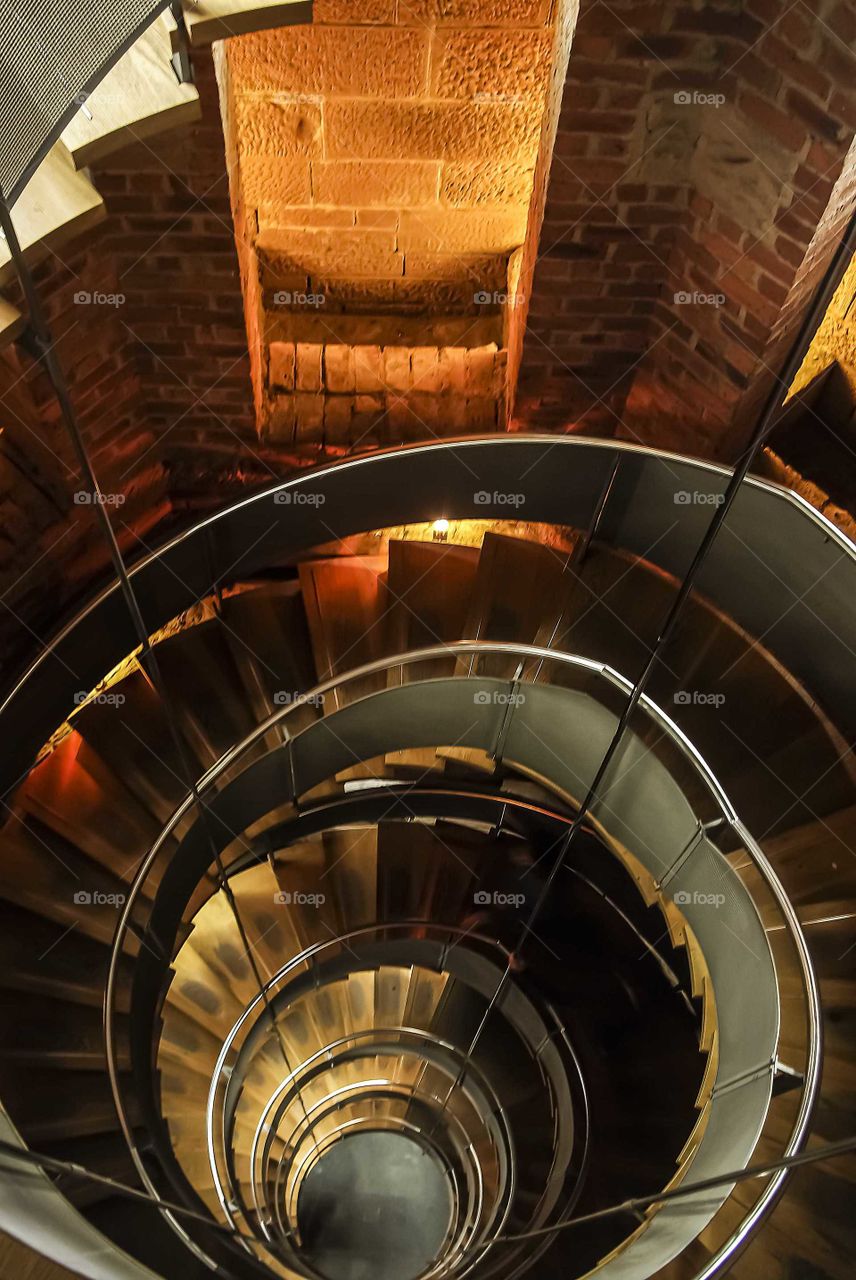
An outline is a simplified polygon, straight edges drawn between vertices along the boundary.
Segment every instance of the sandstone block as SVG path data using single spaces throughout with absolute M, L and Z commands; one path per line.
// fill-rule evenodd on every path
M 387 419 L 388 431 L 393 439 L 403 441 L 423 439 L 430 434 L 408 398 L 400 397 L 389 402 Z
M 377 229 L 397 229 L 399 218 L 398 209 L 373 209 L 359 209 L 355 211 L 356 225 Z
M 416 251 L 409 251 L 405 258 L 405 278 L 416 280 L 423 279 L 465 283 L 474 297 L 476 292 L 485 291 L 503 290 L 506 282 L 508 258 L 506 254 L 486 255 L 447 254 Z
M 266 99 L 258 96 L 237 93 L 234 109 L 234 126 L 239 155 L 262 155 L 285 156 L 321 154 L 322 132 L 320 97 L 316 100 L 289 98 Z
M 294 343 L 276 342 L 271 342 L 269 348 L 269 382 L 271 386 L 286 389 L 293 389 L 295 382 L 295 370 L 296 358 L 295 347 Z
M 501 205 L 527 205 L 532 191 L 534 172 L 531 166 L 505 163 L 483 164 L 456 164 L 444 164 L 441 176 L 440 198 L 443 203 L 461 207 L 475 207 Z
M 468 428 L 467 403 L 465 395 L 442 396 L 438 408 L 437 430 L 439 435 L 452 436 L 466 433 Z
M 467 378 L 466 349 L 462 347 L 444 347 L 439 350 L 438 357 L 440 389 L 445 396 L 465 397 Z
M 268 420 L 263 435 L 273 441 L 280 442 L 291 442 L 294 436 L 295 424 L 295 403 L 292 395 L 274 397 L 269 403 Z
M 313 8 L 313 21 L 314 25 L 325 24 L 391 24 L 395 22 L 396 0 L 315 0 Z
M 443 99 L 464 99 L 491 102 L 520 102 L 528 100 L 542 104 L 550 69 L 552 36 L 549 30 L 505 30 L 472 29 L 446 31 L 437 36 L 432 63 L 433 96 Z
M 323 427 L 324 415 L 325 397 L 322 393 L 298 392 L 293 396 L 295 412 L 296 432 L 298 438 L 308 431 L 318 431 Z
M 551 5 L 549 0 L 407 0 L 399 8 L 399 23 L 430 22 L 459 26 L 495 27 L 500 26 L 516 27 L 536 25 L 548 21 Z
M 475 292 L 472 281 L 466 280 L 447 281 L 441 280 L 405 280 L 393 282 L 394 297 L 399 309 L 414 314 L 422 313 L 451 315 L 482 314 L 482 309 L 475 306 L 474 301 Z
M 318 276 L 316 280 L 317 287 L 324 295 L 327 309 L 333 313 L 369 313 L 373 311 L 383 311 L 395 307 L 397 279 L 381 278 L 350 279 L 346 277 L 330 276 Z
M 350 209 L 337 209 L 321 208 L 311 205 L 283 205 L 277 202 L 272 204 L 261 203 L 258 208 L 258 226 L 260 232 L 273 231 L 289 228 L 300 230 L 308 228 L 315 229 L 346 229 L 355 226 L 355 211 Z
M 439 159 L 463 161 L 493 161 L 511 160 L 518 163 L 535 163 L 540 134 L 541 106 L 536 103 L 415 103 L 333 100 L 325 110 L 325 127 L 328 157 L 344 159 Z
M 387 396 L 387 416 L 386 420 L 389 433 L 394 440 L 402 440 L 413 438 L 413 428 L 416 421 L 412 412 L 403 396 Z
M 315 195 L 318 203 L 377 208 L 408 208 L 436 202 L 439 185 L 439 162 L 427 162 L 377 159 L 373 161 L 344 159 L 317 162 L 313 169 Z
M 406 392 L 412 383 L 411 362 L 411 352 L 409 347 L 389 346 L 384 348 L 383 356 L 384 360 L 384 380 L 388 389 L 393 392 Z
M 298 343 L 296 347 L 296 369 L 295 384 L 298 391 L 320 391 L 322 387 L 322 355 L 323 347 L 319 344 L 305 343 Z
M 440 401 L 436 395 L 414 389 L 407 397 L 408 406 L 415 421 L 414 429 L 418 439 L 436 435 L 438 426 Z
M 398 240 L 400 248 L 407 254 L 411 251 L 452 254 L 508 254 L 523 243 L 526 233 L 527 207 L 505 210 L 451 209 L 437 212 L 429 211 L 420 212 L 406 211 L 401 214 Z
M 390 98 L 415 96 L 424 89 L 428 58 L 428 34 L 425 28 L 326 27 L 311 25 L 255 33 L 227 42 L 227 55 L 231 71 L 244 90 L 279 95 L 335 94 L 353 96 Z
M 305 158 L 287 158 L 268 156 L 247 156 L 240 161 L 240 180 L 245 201 L 251 206 L 257 206 L 263 203 L 274 206 L 300 204 L 311 199 L 311 189 L 309 163 Z
M 265 265 L 278 274 L 303 271 L 312 276 L 347 276 L 362 277 L 402 276 L 404 263 L 403 256 L 395 250 L 393 232 L 355 228 L 351 231 L 330 229 L 282 230 L 268 230 L 258 236 L 255 247 Z
M 343 444 L 349 442 L 353 408 L 353 398 L 346 395 L 328 395 L 325 400 L 324 417 L 324 431 L 325 439 L 328 443 Z
M 353 351 L 352 347 L 343 343 L 339 344 L 328 343 L 324 349 L 324 384 L 329 392 L 338 393 L 345 393 L 352 392 L 356 389 L 354 369 Z
M 438 353 L 437 347 L 418 347 L 413 349 L 411 356 L 412 384 L 414 392 L 436 394 L 440 389 L 440 375 Z
M 492 345 L 481 348 L 470 348 L 467 353 L 467 387 L 468 395 L 476 397 L 484 397 L 491 396 L 494 392 L 494 377 L 496 350 Z
M 379 392 L 384 388 L 383 365 L 380 347 L 375 345 L 359 345 L 354 348 L 354 369 L 356 389 L 358 393 L 366 393 Z
M 355 397 L 351 428 L 351 440 L 369 443 L 369 436 L 378 441 L 385 432 L 386 406 L 383 396 L 363 394 Z
M 497 406 L 495 399 L 474 397 L 467 400 L 466 405 L 467 430 L 494 430 L 496 426 Z

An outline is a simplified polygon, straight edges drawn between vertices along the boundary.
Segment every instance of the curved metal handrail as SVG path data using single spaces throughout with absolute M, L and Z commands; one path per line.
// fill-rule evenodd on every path
M 263 990 L 245 1008 L 225 1038 L 211 1077 L 206 1118 L 209 1164 L 214 1180 L 214 1187 L 223 1212 L 233 1226 L 238 1227 L 232 1205 L 242 1203 L 227 1161 L 228 1186 L 222 1184 L 215 1146 L 215 1130 L 225 1138 L 227 1100 L 224 1094 L 221 1111 L 217 1113 L 217 1102 L 232 1045 L 255 1014 L 278 1005 L 273 993 L 286 989 L 289 978 L 299 972 L 307 972 L 323 953 L 343 946 L 348 950 L 362 939 L 399 933 L 410 934 L 415 928 L 444 937 L 440 963 L 450 949 L 449 939 L 454 937 L 453 947 L 463 942 L 484 944 L 499 954 L 507 965 L 512 953 L 500 940 L 476 930 L 423 920 L 389 921 L 357 928 L 305 948 L 268 979 Z M 461 1059 L 463 1050 L 427 1029 L 402 1026 L 391 1028 L 380 1026 L 351 1032 L 314 1050 L 312 1054 L 290 1070 L 272 1094 L 258 1120 L 249 1159 L 255 1186 L 255 1170 L 266 1117 L 275 1108 L 275 1118 L 265 1143 L 267 1148 L 282 1116 L 303 1087 L 302 1076 L 310 1068 L 310 1079 L 337 1065 L 331 1052 L 365 1040 L 375 1052 L 379 1047 L 373 1043 L 377 1036 L 396 1035 L 428 1045 Z M 560 1222 L 566 1218 L 573 1208 L 581 1188 L 580 1175 L 588 1160 L 589 1107 L 580 1065 L 565 1028 L 554 1008 L 547 1003 L 539 1012 L 547 1014 L 553 1026 L 548 1036 L 557 1035 L 565 1046 L 579 1092 L 582 1114 L 575 1117 L 574 1131 L 582 1121 L 583 1148 L 581 1157 L 568 1149 L 568 1168 L 561 1175 L 573 1174 L 574 1185 L 561 1210 Z M 513 1141 L 503 1107 L 496 1096 L 487 1114 L 498 1122 L 508 1153 L 509 1176 L 504 1191 L 502 1222 L 506 1222 L 516 1194 L 517 1177 Z M 468 1258 L 462 1277 L 491 1250 L 491 1239 L 457 1245 L 452 1255 L 461 1261 L 474 1250 L 477 1256 Z M 545 1041 L 527 1045 L 557 1109 L 557 1093 L 540 1057 Z M 534 1209 L 530 1210 L 534 1223 L 556 1206 L 545 1206 L 546 1187 Z M 475 1069 L 476 1091 L 488 1097 L 494 1092 L 489 1082 Z M 229 1088 L 235 1088 L 235 1066 L 228 1069 Z M 309 1128 L 309 1111 L 297 1127 Z M 502 1232 L 493 1220 L 490 1226 L 496 1236 Z M 537 1247 L 539 1252 L 552 1242 L 545 1240 Z M 285 1141 L 290 1149 L 294 1144 L 294 1134 Z M 553 1168 L 559 1159 L 554 1151 Z M 247 1048 L 244 1038 L 240 1052 Z M 481 1227 L 482 1237 L 488 1228 Z
M 455 1169 L 436 1144 L 427 1142 L 418 1126 L 402 1119 L 395 1130 L 404 1133 L 440 1161 L 452 1190 L 453 1206 L 458 1206 L 462 1198 Z M 321 1153 L 325 1154 L 336 1143 L 356 1131 L 378 1131 L 377 1121 L 367 1119 L 343 1122 L 330 1136 Z M 440 1280 L 442 1275 L 437 1264 L 422 1275 L 419 1280 L 430 1280 L 432 1276 Z M 276 1218 L 282 1234 L 287 1234 L 279 1203 L 275 1200 Z M 282 1156 L 277 1171 L 275 1191 L 281 1190 Z M 450 1215 L 450 1222 L 446 1234 L 446 1241 L 454 1237 L 453 1220 L 454 1215 Z M 448 1247 L 445 1242 L 440 1251 L 445 1263 Z M 318 1280 L 326 1280 L 323 1276 L 313 1270 L 312 1275 Z M 481 1177 L 481 1169 L 476 1161 L 475 1168 Z M 382 1131 L 387 1131 L 389 1126 L 384 1125 Z M 464 1234 L 465 1228 L 458 1234 Z M 304 1259 L 302 1265 L 307 1266 Z
M 769 861 L 736 814 L 714 772 L 683 731 L 652 699 L 643 693 L 638 704 L 665 733 L 702 778 L 727 823 L 738 833 L 747 853 L 779 906 L 798 959 L 806 1004 L 807 1026 L 807 1065 L 800 1104 L 784 1154 L 786 1158 L 798 1153 L 806 1141 L 819 1089 L 822 1060 L 822 1027 L 819 988 L 810 955 L 796 912 Z M 468 655 L 500 655 L 522 659 L 540 659 L 588 670 L 628 695 L 633 690 L 632 682 L 607 664 L 536 645 L 483 641 L 460 641 L 446 645 L 431 646 L 376 660 L 322 682 L 275 711 L 206 771 L 198 781 L 194 792 L 202 801 L 222 775 L 271 730 L 307 704 L 316 704 L 326 693 L 382 672 L 442 657 Z M 193 790 L 181 802 L 142 862 L 119 919 L 111 957 L 104 1007 L 108 1073 L 122 1128 L 137 1168 L 150 1190 L 156 1194 L 137 1151 L 120 1091 L 116 1048 L 113 1033 L 119 957 L 132 912 L 146 877 L 175 827 L 196 805 Z M 695 1280 L 711 1280 L 721 1273 L 756 1230 L 782 1192 L 789 1175 L 787 1168 L 775 1176 L 746 1218 Z
M 555 453 L 553 466 L 570 449 L 575 462 L 590 456 L 598 460 L 598 475 L 618 460 L 644 467 L 648 462 L 688 469 L 721 485 L 731 476 L 731 469 L 682 455 L 626 442 L 529 434 L 467 437 L 435 443 L 418 443 L 333 462 L 312 468 L 243 499 L 165 541 L 164 545 L 140 558 L 128 572 L 153 632 L 210 588 L 211 576 L 232 571 L 252 572 L 258 558 L 270 553 L 270 526 L 255 537 L 252 519 L 263 504 L 277 504 L 277 513 L 300 512 L 300 522 L 288 528 L 290 552 L 313 545 L 312 507 L 279 502 L 303 492 L 323 489 L 328 479 L 372 467 L 382 473 L 401 464 L 428 465 L 461 451 L 475 452 L 474 463 L 483 455 L 492 466 L 493 451 L 522 449 Z M 64 714 L 72 707 L 72 695 L 80 684 L 63 651 L 81 627 L 90 627 L 102 646 L 112 645 L 99 676 L 93 676 L 92 685 L 138 645 L 124 612 L 120 585 L 115 581 L 102 589 L 59 630 L 5 692 L 0 703 L 0 720 L 23 700 L 43 672 L 56 701 L 64 699 Z M 795 512 L 820 538 L 818 545 L 831 543 L 856 571 L 856 546 L 838 527 L 800 495 L 770 481 L 748 476 L 744 482 L 744 491 L 770 509 L 759 513 L 758 528 L 770 526 L 772 512 L 783 507 Z M 57 722 L 38 724 L 31 705 L 18 718 L 18 726 L 32 722 L 32 753 L 36 752 L 56 727 Z M 840 590 L 829 595 L 830 614 L 820 639 L 828 641 L 837 630 L 835 611 L 848 596 L 856 598 L 856 586 L 847 593 Z M 618 539 L 614 542 L 664 568 L 659 546 L 646 541 L 640 549 Z M 244 520 L 249 526 L 248 546 L 241 550 L 228 543 L 228 529 Z M 435 499 L 432 515 L 422 510 L 425 500 L 415 493 L 410 521 L 448 514 Z M 712 586 L 705 582 L 707 598 L 745 626 L 732 602 L 720 600 Z M 507 518 L 508 511 L 485 504 L 474 508 L 467 518 Z M 815 576 L 819 590 L 811 597 L 814 615 L 821 613 L 820 594 L 830 589 L 831 579 L 823 572 Z M 9 768 L 0 779 L 0 794 L 6 794 L 21 778 Z M 567 524 L 574 512 L 546 513 L 531 518 Z M 692 507 L 675 505 L 673 528 L 692 515 Z M 783 635 L 797 618 L 794 605 L 778 621 Z M 789 644 L 794 653 L 802 651 L 798 626 Z M 224 539 L 222 568 L 216 558 L 216 537 Z M 357 531 L 365 527 L 356 517 L 342 533 Z M 81 642 L 79 658 L 99 648 Z M 154 600 L 166 599 L 168 608 L 155 614 Z M 826 709 L 839 709 L 830 689 Z M 321 524 L 315 542 L 324 541 L 329 535 Z M 197 581 L 196 563 L 204 566 L 204 580 Z M 824 669 L 813 674 L 835 680 L 824 668 L 833 664 L 821 664 Z M 856 716 L 855 692 L 847 704 Z M 397 508 L 389 522 L 401 523 Z M 794 540 L 790 538 L 789 553 L 794 554 Z M 839 680 L 834 688 L 844 697 Z M 162 563 L 167 575 L 156 573 Z M 763 625 L 753 633 L 765 633 Z
M 461 1050 L 451 1043 L 423 1029 L 400 1027 L 379 1027 L 368 1029 L 359 1033 L 349 1033 L 319 1050 L 302 1064 L 301 1068 L 305 1067 L 315 1058 L 320 1060 L 334 1049 L 339 1049 L 359 1039 L 369 1040 L 377 1035 L 403 1036 L 412 1038 L 418 1045 L 428 1043 L 437 1048 L 460 1056 Z M 505 1139 L 508 1149 L 509 1176 L 507 1182 L 503 1187 L 503 1193 L 500 1203 L 506 1205 L 499 1219 L 501 1224 L 506 1224 L 514 1196 L 516 1185 L 516 1167 L 513 1155 L 513 1144 L 510 1133 L 506 1132 Z M 279 1088 L 269 1101 L 266 1109 L 270 1109 L 275 1103 L 279 1107 L 283 1104 L 276 1102 L 280 1094 L 286 1090 L 291 1082 L 291 1077 L 283 1081 Z M 489 1115 L 501 1118 L 501 1126 L 508 1130 L 507 1120 L 503 1109 L 497 1100 Z M 215 1178 L 215 1189 L 230 1219 L 234 1223 L 234 1215 L 229 1211 L 228 1202 L 224 1203 L 219 1178 Z M 257 1150 L 264 1118 L 264 1114 L 259 1121 L 253 1143 L 253 1157 Z M 458 1244 L 454 1253 L 463 1256 L 473 1244 Z M 481 1228 L 482 1232 L 493 1229 L 497 1235 L 502 1230 L 502 1226 L 497 1227 L 492 1219 L 490 1224 Z M 291 1076 L 296 1077 L 299 1069 L 295 1069 Z M 483 1181 L 479 1166 L 479 1181 Z M 209 1127 L 209 1152 L 211 1136 Z M 376 1049 L 383 1046 L 371 1046 Z M 481 1081 L 483 1087 L 486 1082 Z M 472 1147 L 471 1140 L 468 1146 Z M 387 1043 L 386 1050 L 390 1047 Z
M 252 1020 L 254 1012 L 265 1007 L 267 997 L 285 983 L 293 973 L 317 962 L 318 957 L 331 948 L 356 942 L 361 939 L 398 931 L 410 932 L 417 927 L 483 944 L 496 949 L 507 963 L 511 957 L 511 951 L 498 940 L 479 932 L 427 921 L 406 921 L 367 925 L 313 944 L 292 958 L 267 980 L 264 988 L 245 1007 L 224 1040 L 213 1071 L 207 1104 L 206 1127 L 208 1138 L 208 1156 L 218 1198 L 225 1213 L 229 1216 L 228 1199 L 220 1183 L 213 1137 L 215 1126 L 215 1110 L 220 1082 L 233 1041 Z M 436 1035 L 417 1028 L 407 1028 L 408 1032 L 436 1042 L 454 1051 L 455 1046 L 441 1041 Z M 280 1088 L 284 1090 L 310 1060 L 306 1060 L 297 1066 L 293 1067 L 281 1083 Z M 313 1056 L 321 1060 L 324 1056 L 324 1050 L 318 1050 Z M 343 1038 L 342 1044 L 354 1038 L 352 1034 Z
M 283 1172 L 285 1168 L 283 1153 L 278 1160 L 273 1194 L 274 1212 L 281 1236 L 287 1236 L 291 1230 L 283 1221 L 281 1201 L 289 1201 L 289 1214 L 293 1217 L 296 1212 L 294 1201 L 299 1192 L 293 1188 L 286 1194 Z M 361 1082 L 356 1085 L 344 1086 L 310 1108 L 310 1114 L 316 1110 L 322 1112 L 320 1120 L 352 1104 L 352 1099 L 340 1096 L 356 1090 L 356 1095 L 368 1094 L 368 1088 Z M 407 1099 L 409 1107 L 416 1096 L 415 1086 L 406 1086 L 390 1081 L 367 1082 L 374 1087 L 371 1096 L 389 1101 Z M 338 1138 L 341 1129 L 337 1127 L 305 1158 L 295 1183 L 307 1176 L 313 1164 Z M 408 1125 L 442 1161 L 455 1188 L 455 1201 L 461 1200 L 461 1194 L 457 1187 L 457 1176 L 449 1159 L 436 1142 L 427 1142 L 417 1125 Z M 261 1213 L 262 1205 L 256 1196 L 254 1183 L 254 1205 L 257 1215 Z M 475 1164 L 478 1185 L 483 1181 L 481 1165 Z M 286 1150 L 294 1144 L 293 1134 L 284 1140 Z M 450 1114 L 450 1128 L 462 1126 Z M 377 1126 L 378 1121 L 367 1117 L 365 1123 Z M 457 1155 L 465 1154 L 458 1138 Z M 480 1188 L 478 1203 L 482 1202 L 483 1196 Z M 407 1122 L 399 1119 L 398 1124 L 403 1127 Z M 262 1228 L 267 1236 L 266 1224 L 262 1221 Z

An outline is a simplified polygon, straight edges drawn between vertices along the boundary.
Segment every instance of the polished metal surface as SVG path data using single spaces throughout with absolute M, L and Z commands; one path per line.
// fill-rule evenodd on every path
M 107 989 L 106 1020 L 111 1081 L 134 1158 L 146 1184 L 155 1192 L 124 1113 L 113 1037 L 118 954 L 132 915 L 144 906 L 143 887 L 178 826 L 204 804 L 223 820 L 243 827 L 263 811 L 265 786 L 289 777 L 294 799 L 360 757 L 453 742 L 503 756 L 545 779 L 578 804 L 597 774 L 617 719 L 609 693 L 636 697 L 634 682 L 604 664 L 537 646 L 461 642 L 397 655 L 326 682 L 273 715 L 220 759 L 192 788 L 144 861 L 121 921 Z M 682 578 L 705 534 L 705 508 L 716 504 L 730 476 L 726 470 L 610 442 L 504 437 L 418 446 L 322 468 L 240 503 L 169 543 L 130 573 L 135 594 L 150 632 L 180 611 L 203 587 L 213 565 L 241 576 L 320 541 L 317 505 L 276 502 L 277 496 L 294 489 L 324 498 L 324 526 L 357 532 L 368 500 L 377 523 L 391 525 L 439 516 L 481 519 L 508 515 L 468 494 L 472 478 L 456 474 L 452 462 L 465 454 L 479 467 L 479 483 L 501 491 L 510 474 L 532 474 L 526 518 L 585 527 L 596 514 L 599 539 Z M 707 959 L 719 1013 L 719 1061 L 706 1127 L 690 1167 L 701 1177 L 733 1166 L 750 1155 L 767 1110 L 776 1058 L 778 991 L 766 939 L 747 887 L 717 849 L 713 823 L 724 823 L 740 840 L 780 914 L 798 966 L 806 1015 L 806 1067 L 802 1093 L 785 1154 L 792 1155 L 804 1144 L 818 1088 L 821 1052 L 818 986 L 795 912 L 757 845 L 745 831 L 716 777 L 677 725 L 643 694 L 638 707 L 701 780 L 711 805 L 702 812 L 666 768 L 650 771 L 642 743 L 628 732 L 628 747 L 591 800 L 592 817 L 655 875 L 664 897 L 680 901 Z M 856 620 L 856 548 L 801 498 L 761 481 L 745 481 L 695 584 L 717 607 L 767 644 L 844 729 L 856 724 L 856 697 L 843 660 Z M 0 712 L 24 726 L 20 754 L 5 767 L 4 788 L 47 735 L 86 670 L 93 684 L 134 644 L 134 632 L 115 586 L 106 591 L 58 636 L 10 693 Z M 669 1260 L 715 1212 L 728 1190 L 652 1214 L 648 1228 L 602 1268 L 628 1280 Z M 528 705 L 510 712 L 491 697 L 475 708 L 473 726 L 459 736 L 468 697 L 518 688 L 477 675 L 470 680 L 420 682 L 418 665 L 457 654 L 476 673 L 479 660 L 502 657 L 535 667 L 540 684 L 527 686 Z M 356 699 L 242 770 L 244 758 L 273 729 L 288 729 L 287 716 L 321 694 L 346 689 Z M 700 1275 L 709 1280 L 723 1270 L 763 1219 L 785 1184 L 785 1170 L 774 1177 L 744 1219 Z M 729 953 L 710 914 L 693 909 L 714 882 L 724 885 L 722 909 L 745 951 Z M 550 663 L 593 679 L 601 691 L 548 687 Z M 405 687 L 367 696 L 372 680 L 394 668 L 409 667 L 417 679 Z M 204 855 L 198 821 L 180 845 L 188 867 Z M 688 486 L 704 500 L 685 502 Z
M 318 468 L 238 503 L 175 538 L 131 568 L 129 577 L 151 633 L 208 593 L 212 582 L 225 572 L 240 578 L 326 541 L 332 527 L 342 539 L 365 528 L 367 510 L 378 528 L 437 518 L 504 519 L 509 513 L 502 503 L 475 501 L 474 490 L 505 492 L 515 476 L 526 475 L 527 520 L 587 528 L 616 460 L 619 465 L 598 535 L 606 545 L 621 548 L 680 578 L 702 534 L 712 505 L 724 491 L 728 469 L 619 442 L 571 437 L 509 435 L 404 447 Z M 799 677 L 840 729 L 856 728 L 856 684 L 849 678 L 850 638 L 856 633 L 856 547 L 840 530 L 796 493 L 754 478 L 747 478 L 697 586 L 714 605 L 753 635 L 763 635 L 768 649 Z M 32 758 L 73 703 L 76 689 L 93 686 L 138 643 L 118 585 L 103 591 L 57 635 L 8 692 L 0 708 L 0 725 L 10 715 L 21 745 L 17 758 L 0 765 L 0 794 L 6 794 L 20 776 L 21 760 Z M 280 502 L 276 498 L 286 493 L 323 501 Z M 675 494 L 697 494 L 698 502 L 675 502 Z
M 712 955 L 712 973 L 721 1014 L 724 1050 L 711 1105 L 708 1128 L 691 1167 L 708 1172 L 734 1167 L 751 1153 L 768 1107 L 775 1056 L 776 1024 L 764 1021 L 770 1008 L 775 1008 L 775 984 L 761 979 L 746 982 L 746 965 L 738 962 L 732 977 L 727 974 L 736 957 L 712 934 L 707 938 L 703 913 L 694 923 Z M 357 740 L 362 759 L 395 748 L 414 745 L 414 735 L 441 742 L 450 723 L 459 723 L 463 696 L 485 716 L 473 742 L 489 746 L 496 732 L 494 699 L 474 703 L 473 692 L 505 684 L 476 677 L 430 682 L 430 727 L 424 730 L 417 714 L 420 684 L 411 684 L 356 700 L 336 714 L 337 734 L 324 733 L 322 720 L 292 741 L 286 749 L 300 753 L 300 740 L 348 742 L 351 761 Z M 655 812 L 674 812 L 674 849 L 659 868 L 664 890 L 675 891 L 702 858 L 716 858 L 715 875 L 729 879 L 729 907 L 738 930 L 755 929 L 754 942 L 747 937 L 747 952 L 772 973 L 766 941 L 741 882 L 703 834 L 691 809 L 681 819 L 682 803 L 661 769 L 654 790 L 665 785 Z M 803 1144 L 817 1086 L 820 1057 L 820 1030 L 816 984 L 796 917 L 761 852 L 741 828 L 748 852 L 782 908 L 784 923 L 792 933 L 802 969 L 809 1029 L 810 1063 L 797 1120 L 785 1154 L 792 1154 Z M 651 1218 L 652 1225 L 610 1265 L 623 1275 L 639 1275 L 640 1256 L 647 1268 L 661 1265 L 681 1249 L 716 1211 L 726 1194 L 718 1196 L 705 1195 L 693 1209 L 665 1210 Z M 342 682 L 356 683 L 382 669 L 427 661 L 449 652 L 473 655 L 506 652 L 523 659 L 542 659 L 540 670 L 550 661 L 597 675 L 607 686 L 627 690 L 630 681 L 598 664 L 538 647 L 464 642 L 395 656 L 330 681 L 305 695 L 306 700 Z M 213 811 L 229 803 L 231 789 L 245 787 L 235 811 L 252 818 L 251 796 L 264 794 L 265 787 L 245 786 L 256 770 L 262 772 L 269 755 L 235 776 L 235 766 L 245 752 L 274 724 L 282 722 L 300 706 L 300 701 L 278 711 L 199 780 L 200 795 L 211 796 Z M 641 704 L 703 780 L 715 807 L 729 825 L 740 826 L 715 777 L 670 719 L 647 698 Z M 634 814 L 634 822 L 645 826 L 647 785 L 641 784 L 619 802 L 611 791 L 610 814 L 597 815 L 608 830 L 610 817 L 620 820 L 622 806 L 642 799 L 644 809 Z M 572 690 L 537 686 L 536 697 L 577 698 L 575 715 L 548 716 L 550 723 L 565 727 L 577 721 L 583 704 Z M 308 787 L 340 766 L 337 749 L 319 765 L 309 765 L 301 785 Z M 609 728 L 598 732 L 592 723 L 583 720 L 578 748 L 591 752 L 593 769 L 597 745 Z M 159 849 L 156 844 L 142 868 L 125 909 L 125 921 Z M 164 840 L 193 804 L 184 802 L 163 835 Z M 214 786 L 227 770 L 234 779 L 215 797 Z M 764 1195 L 768 1206 L 783 1185 L 784 1175 Z M 752 1051 L 752 1035 L 746 1036 L 747 1018 L 758 1045 L 767 1044 L 761 1055 Z M 506 741 L 514 744 L 519 708 L 512 719 Z M 387 719 L 378 709 L 395 703 L 398 713 Z M 635 852 L 644 859 L 646 840 L 636 838 Z M 525 764 L 526 747 L 514 745 L 511 750 Z M 588 698 L 595 715 L 607 714 L 603 706 Z M 625 839 L 631 833 L 626 823 L 618 828 Z M 740 1229 L 734 1236 L 735 1249 L 745 1233 Z M 291 769 L 291 777 L 300 777 L 303 766 Z M 350 738 L 356 729 L 369 740 Z M 567 740 L 553 744 L 567 751 Z M 561 779 L 562 790 L 569 788 L 567 777 Z M 731 1014 L 734 1035 L 727 1031 Z M 752 1009 L 741 1007 L 747 997 Z

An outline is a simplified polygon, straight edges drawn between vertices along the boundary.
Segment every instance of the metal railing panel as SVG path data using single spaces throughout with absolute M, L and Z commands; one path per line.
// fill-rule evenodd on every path
M 158 1280 L 157 1275 L 111 1243 L 76 1210 L 40 1169 L 19 1163 L 5 1154 L 0 1156 L 0 1230 L 87 1280 Z M 26 1147 L 4 1110 L 0 1106 L 0 1140 Z
M 734 1184 L 699 1193 L 663 1207 L 654 1213 L 639 1233 L 613 1258 L 589 1274 L 601 1280 L 639 1280 L 639 1276 L 651 1276 L 675 1258 L 704 1228 L 731 1193 Z M 685 1180 L 694 1182 L 745 1166 L 757 1141 L 770 1099 L 773 1073 L 770 1069 L 761 1076 L 712 1099 L 707 1129 L 693 1160 L 686 1168 Z
M 252 574 L 326 541 L 333 526 L 342 538 L 365 530 L 367 510 L 377 528 L 437 518 L 505 519 L 509 513 L 507 502 L 493 500 L 515 483 L 526 485 L 526 519 L 586 528 L 616 461 L 620 462 L 598 537 L 676 574 L 688 563 L 712 511 L 708 503 L 675 503 L 676 494 L 695 491 L 719 496 L 728 480 L 727 469 L 611 441 L 507 435 L 408 447 L 318 468 L 240 502 L 188 530 L 136 564 L 128 573 L 143 615 L 152 633 L 209 592 L 221 573 L 233 579 Z M 831 715 L 856 725 L 856 683 L 849 678 L 848 636 L 856 636 L 856 548 L 839 530 L 795 494 L 764 481 L 746 479 L 722 535 L 701 571 L 700 586 L 713 603 L 754 635 L 769 629 L 777 657 L 800 673 Z M 4 794 L 73 705 L 82 680 L 92 687 L 137 644 L 118 586 L 113 584 L 70 620 L 8 691 L 0 708 L 0 724 L 12 723 L 17 740 L 17 759 L 0 761 L 0 794 Z M 780 592 L 741 585 L 740 574 L 757 573 L 758 562 L 727 532 L 732 527 L 750 548 L 759 536 L 771 583 L 778 580 Z M 793 603 L 806 584 L 813 587 L 804 605 Z

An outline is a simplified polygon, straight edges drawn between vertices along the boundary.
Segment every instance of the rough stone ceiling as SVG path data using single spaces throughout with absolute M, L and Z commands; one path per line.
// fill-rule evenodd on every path
M 515 305 L 522 301 L 528 283 L 519 279 L 523 245 L 541 223 L 533 193 L 550 78 L 557 54 L 554 20 L 557 6 L 549 0 L 374 0 L 317 0 L 313 26 L 270 31 L 225 42 L 219 67 L 251 352 L 258 427 L 270 439 L 362 443 L 505 425 L 508 404 L 507 343 Z

